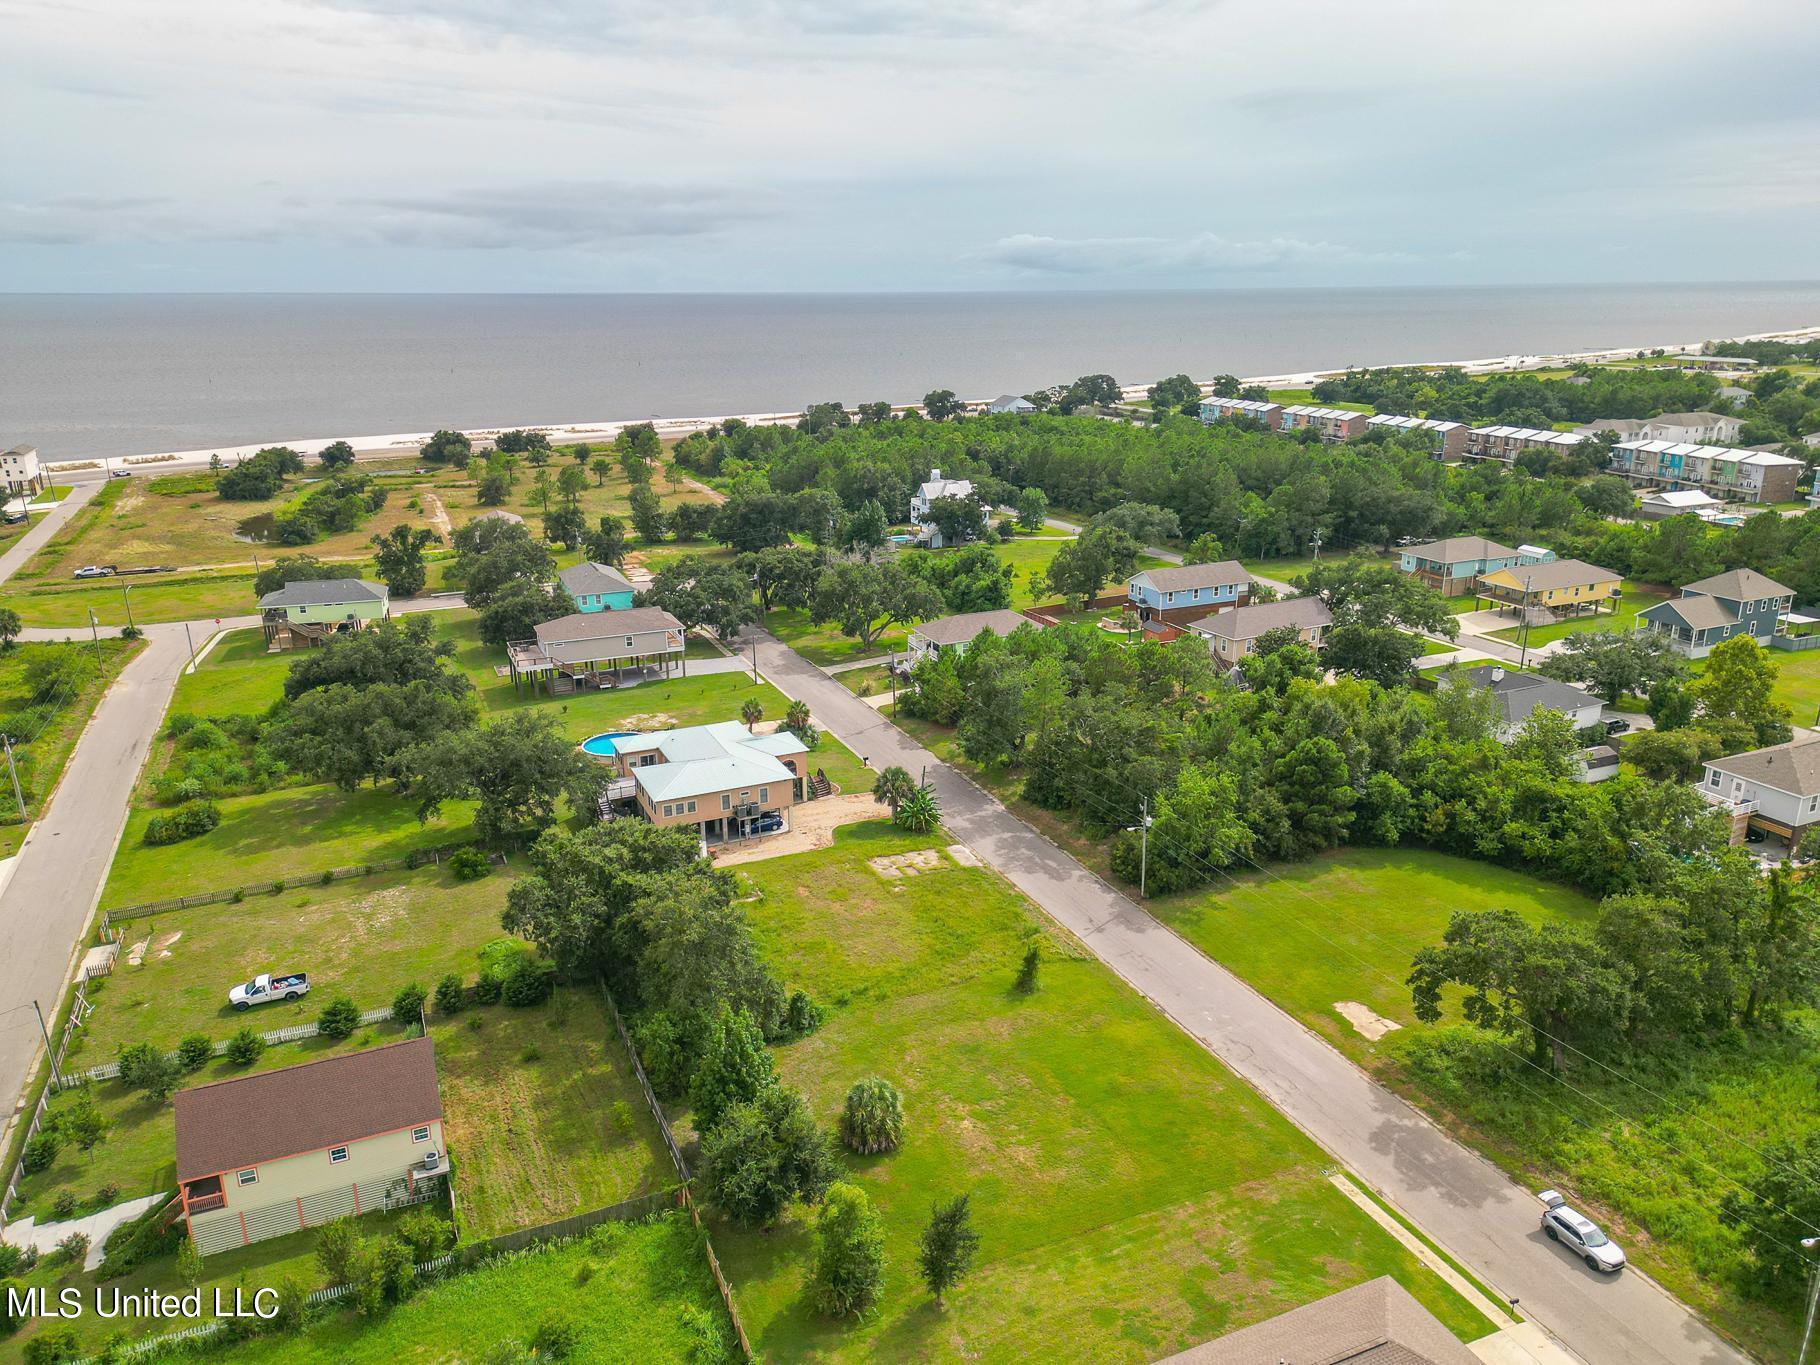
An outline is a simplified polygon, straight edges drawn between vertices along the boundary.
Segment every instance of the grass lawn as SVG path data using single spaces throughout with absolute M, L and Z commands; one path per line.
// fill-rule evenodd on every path
M 1820 1127 L 1811 1084 L 1820 1050 L 1820 1019 L 1800 1015 L 1786 1029 L 1703 1050 L 1664 1049 L 1622 1061 L 1618 1068 L 1641 1086 L 1587 1062 L 1573 1066 L 1569 1093 L 1459 1022 L 1451 1001 L 1446 1024 L 1433 1028 L 1415 1022 L 1405 979 L 1416 949 L 1439 940 L 1453 909 L 1506 907 L 1537 923 L 1549 919 L 1590 925 L 1597 905 L 1575 891 L 1507 869 L 1417 849 L 1353 849 L 1226 883 L 1221 890 L 1153 900 L 1150 911 L 1352 1057 L 1404 1092 L 1530 1187 L 1560 1184 L 1594 1207 L 1637 1264 L 1764 1359 L 1790 1358 L 1797 1323 L 1742 1294 L 1742 1263 L 1735 1236 L 1715 1216 L 1720 1197 L 1757 1168 L 1752 1149 Z M 1377 1043 L 1369 1042 L 1335 1008 L 1341 1001 L 1357 1002 L 1402 1026 Z
M 1215 890 L 1151 899 L 1150 912 L 1357 1060 L 1368 1060 L 1380 1051 L 1335 1011 L 1336 1001 L 1356 1001 L 1405 1026 L 1415 1023 L 1406 980 L 1416 950 L 1439 941 L 1454 909 L 1507 908 L 1534 922 L 1557 920 L 1590 925 L 1597 904 L 1577 891 L 1511 870 L 1421 849 L 1351 848 L 1307 862 L 1274 866 L 1267 872 L 1221 882 Z
M 91 1209 L 110 1206 L 113 1202 L 176 1189 L 174 1108 L 171 1102 L 157 1102 L 113 1079 L 52 1097 L 49 1113 L 52 1117 L 87 1096 L 110 1125 L 104 1139 L 87 1153 L 67 1143 L 49 1167 L 21 1180 L 14 1216 L 33 1214 L 40 1223 L 53 1221 L 52 1204 L 59 1191 L 69 1191 Z M 270 1047 L 250 1069 L 218 1057 L 183 1081 L 184 1088 L 299 1064 L 326 1056 L 356 1051 L 405 1038 L 404 1031 L 389 1021 L 360 1028 L 351 1039 L 337 1041 L 319 1037 Z M 98 1200 L 98 1191 L 110 1184 L 117 1187 L 117 1200 Z M 95 1053 L 91 1064 L 107 1059 Z
M 113 974 L 90 988 L 96 1008 L 78 1037 L 84 1040 L 80 1066 L 109 1059 L 120 1044 L 146 1039 L 171 1049 L 190 1032 L 221 1040 L 248 1022 L 263 1032 L 313 1020 L 328 999 L 346 993 L 363 1009 L 387 1006 L 400 988 L 414 982 L 429 990 L 450 971 L 470 978 L 478 971 L 478 950 L 504 934 L 499 922 L 511 876 L 499 873 L 463 884 L 443 869 L 427 867 L 320 885 L 297 885 L 276 896 L 261 894 L 241 904 L 220 903 L 125 921 L 122 955 Z M 225 999 L 228 988 L 264 971 L 307 971 L 313 993 L 295 1002 L 276 1002 L 242 1014 L 231 1010 Z M 126 950 L 146 939 L 151 943 L 141 966 L 127 965 Z
M 1638 627 L 1637 613 L 1674 595 L 1658 585 L 1649 585 L 1627 579 L 1622 582 L 1622 594 L 1615 611 L 1565 619 L 1549 625 L 1531 627 L 1527 643 L 1532 647 L 1571 635 L 1590 631 L 1629 632 Z M 1493 631 L 1493 638 L 1518 644 L 1523 634 L 1519 626 Z
M 539 1008 L 473 1007 L 454 1017 L 439 1017 L 432 1026 L 456 1189 L 457 1221 L 464 1239 L 483 1239 L 613 1204 L 674 1182 L 674 1169 L 599 995 L 591 989 L 570 987 Z
M 101 898 L 102 907 L 112 908 L 274 880 L 302 880 L 332 869 L 402 857 L 415 850 L 461 842 L 467 838 L 473 807 L 471 802 L 449 803 L 440 818 L 421 825 L 410 802 L 382 789 L 365 788 L 350 794 L 325 783 L 218 800 L 222 823 L 203 836 L 159 848 L 144 844 L 142 834 L 155 809 L 141 806 L 132 810 Z
M 185 712 L 208 718 L 234 714 L 261 714 L 282 697 L 283 685 L 290 664 L 298 657 L 294 652 L 268 653 L 263 632 L 257 628 L 234 630 L 222 635 L 196 666 L 195 672 L 180 675 L 170 708 L 170 714 Z
M 685 1214 L 677 1213 L 642 1223 L 602 1225 L 582 1238 L 503 1259 L 421 1289 L 413 1298 L 373 1319 L 345 1310 L 312 1322 L 301 1335 L 275 1337 L 234 1346 L 234 1359 L 244 1365 L 417 1365 L 492 1357 L 509 1342 L 523 1346 L 541 1321 L 555 1315 L 573 1321 L 579 1330 L 573 1362 L 671 1361 L 718 1365 L 736 1360 L 731 1329 L 710 1276 L 698 1236 Z
M 1796 653 L 1772 649 L 1770 659 L 1778 667 L 1778 676 L 1773 691 L 1774 699 L 1790 707 L 1795 724 L 1809 726 L 1816 724 L 1816 716 L 1820 711 L 1820 650 Z
M 830 1123 L 853 1080 L 879 1073 L 903 1090 L 908 1130 L 898 1153 L 849 1162 L 886 1224 L 886 1273 L 880 1305 L 861 1322 L 841 1326 L 815 1311 L 807 1291 L 811 1226 L 800 1210 L 766 1234 L 716 1226 L 714 1236 L 759 1351 L 771 1359 L 1033 1358 L 1066 1341 L 1071 1356 L 1148 1360 L 1379 1274 L 1394 1273 L 1467 1340 L 1490 1327 L 1325 1181 L 1322 1154 L 1220 1065 L 1093 960 L 1047 936 L 1028 904 L 989 873 L 943 860 L 939 869 L 891 882 L 875 875 L 864 860 L 942 843 L 900 834 L 881 822 L 843 828 L 833 848 L 742 868 L 760 896 L 750 914 L 779 977 L 836 1008 L 819 1032 L 778 1052 L 782 1073 Z M 932 1200 L 968 1191 L 982 1244 L 973 1274 L 938 1312 L 914 1275 L 915 1244 Z M 1010 990 L 1016 962 L 1031 934 L 1046 945 L 1040 989 L 1025 998 Z
M 107 688 L 141 647 L 139 642 L 103 640 L 99 666 L 91 644 L 16 643 L 0 650 L 0 717 L 15 740 L 14 757 L 27 814 L 36 819 L 55 788 L 82 733 Z M 78 656 L 80 685 L 71 692 L 55 691 L 43 697 L 28 682 L 28 670 L 39 660 L 69 654 Z M 14 800 L 0 800 L 0 858 L 16 853 L 27 831 Z
M 809 610 L 800 608 L 777 608 L 767 614 L 762 621 L 764 627 L 812 663 L 823 666 L 876 656 L 881 658 L 892 652 L 902 653 L 906 649 L 909 626 L 897 625 L 885 631 L 868 645 L 842 634 L 832 622 L 818 625 L 811 622 Z
M 130 587 L 131 622 L 141 625 L 213 617 L 245 616 L 256 610 L 251 573 L 226 570 L 177 576 L 90 580 L 78 585 L 30 587 L 16 578 L 9 583 L 0 604 L 14 608 L 28 627 L 68 628 L 74 637 L 88 632 L 90 609 L 104 631 L 129 625 L 126 588 Z M 350 565 L 350 573 L 367 574 L 366 565 Z
M 832 675 L 836 680 L 859 696 L 871 696 L 889 689 L 890 679 L 888 665 L 874 665 L 863 668 L 849 670 Z

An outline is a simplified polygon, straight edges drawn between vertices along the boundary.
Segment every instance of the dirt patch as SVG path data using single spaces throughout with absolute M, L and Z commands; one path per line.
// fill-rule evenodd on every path
M 938 870 L 944 865 L 941 849 L 923 849 L 900 854 L 875 857 L 867 860 L 869 865 L 881 878 L 892 880 Z
M 1369 1040 L 1376 1041 L 1402 1026 L 1398 1023 L 1379 1015 L 1363 1004 L 1355 1001 L 1341 1001 L 1334 1004 L 1335 1010 L 1352 1025 L 1354 1029 Z
M 666 713 L 636 713 L 620 718 L 619 723 L 624 729 L 640 732 L 648 732 L 678 727 L 678 722 L 674 717 Z
M 161 959 L 168 959 L 172 957 L 171 949 L 183 936 L 183 931 L 175 931 L 165 936 L 157 942 L 156 948 L 157 956 Z
M 833 843 L 833 831 L 840 826 L 882 817 L 883 810 L 868 793 L 833 796 L 793 805 L 789 816 L 790 828 L 782 833 L 715 850 L 712 858 L 717 865 L 732 865 L 828 847 Z
M 419 492 L 420 502 L 428 519 L 440 535 L 446 540 L 452 540 L 454 530 L 452 520 L 443 502 L 436 493 L 426 490 Z
M 144 957 L 150 945 L 150 937 L 133 943 L 128 951 L 127 960 L 129 966 L 139 966 L 143 964 Z

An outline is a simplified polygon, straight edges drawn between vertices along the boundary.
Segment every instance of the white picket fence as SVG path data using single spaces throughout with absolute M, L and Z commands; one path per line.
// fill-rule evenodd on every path
M 63 1087 L 99 1082 L 115 1078 L 119 1073 L 119 1063 L 113 1060 L 80 1072 L 63 1074 Z M 315 1023 L 307 1023 L 265 1032 L 260 1035 L 269 1046 L 302 1040 L 320 1035 L 320 1026 Z M 360 1016 L 360 1027 L 392 1018 L 390 1006 L 364 1010 Z M 220 1040 L 213 1045 L 213 1055 L 217 1057 L 225 1055 L 232 1040 Z

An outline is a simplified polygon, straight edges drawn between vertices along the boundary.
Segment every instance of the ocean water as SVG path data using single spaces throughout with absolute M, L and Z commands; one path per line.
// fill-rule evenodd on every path
M 1178 372 L 1264 374 L 1346 366 L 1671 344 L 1820 324 L 1820 283 L 1779 285 L 827 295 L 0 295 L 0 446 L 29 441 L 51 458 L 84 458 L 343 435 L 790 410 L 815 401 L 915 400 L 937 386 L 984 398 L 1104 371 L 1132 383 Z

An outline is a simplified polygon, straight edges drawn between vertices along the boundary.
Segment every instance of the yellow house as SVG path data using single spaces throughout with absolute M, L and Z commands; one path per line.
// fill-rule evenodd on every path
M 1503 568 L 1477 577 L 1476 597 L 1517 608 L 1543 608 L 1556 613 L 1577 614 L 1609 607 L 1614 611 L 1621 594 L 1622 576 L 1614 571 L 1572 559 Z
M 203 1256 L 279 1236 L 341 1217 L 418 1202 L 430 1194 L 448 1171 L 433 1043 L 422 1038 L 181 1091 L 175 1095 L 176 1167 L 189 1234 Z

